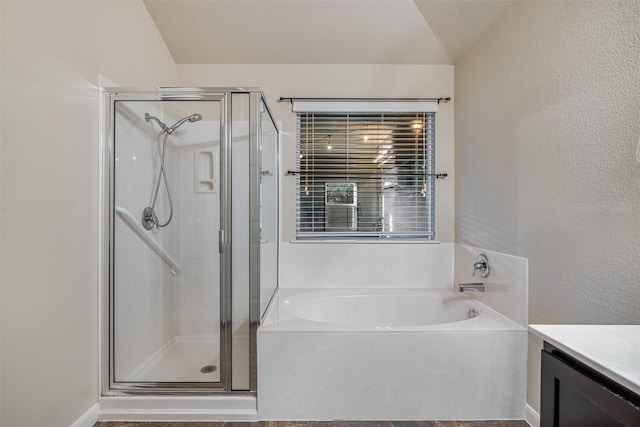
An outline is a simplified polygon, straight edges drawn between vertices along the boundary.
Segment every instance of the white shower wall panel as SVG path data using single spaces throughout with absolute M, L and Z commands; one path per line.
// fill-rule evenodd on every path
M 528 326 L 528 259 L 512 255 L 466 245 L 455 244 L 455 257 L 454 280 L 456 284 L 461 283 L 484 281 L 486 291 L 481 293 L 466 293 L 471 297 L 492 308 L 522 326 Z M 472 268 L 479 254 L 485 254 L 489 260 L 490 274 L 486 279 L 473 274 Z
M 174 139 L 170 147 L 172 184 L 176 201 L 175 224 L 172 231 L 175 235 L 175 252 L 179 257 L 181 266 L 176 293 L 177 300 L 172 313 L 177 335 L 184 336 L 210 336 L 219 334 L 220 302 L 218 236 L 220 221 L 220 195 L 218 186 L 220 181 L 219 168 L 217 164 L 212 164 L 213 180 L 217 185 L 214 191 L 201 193 L 195 191 L 196 159 L 199 149 L 213 153 L 215 159 L 219 159 L 220 147 L 220 129 L 218 121 L 211 121 L 203 111 L 204 120 L 186 126 L 173 134 Z M 185 115 L 197 111 L 185 110 Z
M 424 243 L 394 242 L 374 243 L 367 241 L 342 241 L 337 243 L 326 242 L 282 243 L 280 248 L 281 270 L 280 287 L 285 288 L 448 288 L 453 287 L 453 259 L 454 243 Z

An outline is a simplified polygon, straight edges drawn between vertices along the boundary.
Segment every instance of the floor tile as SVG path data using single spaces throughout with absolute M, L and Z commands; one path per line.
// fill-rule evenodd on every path
M 509 420 L 507 421 L 499 420 L 497 421 L 272 421 L 250 422 L 178 422 L 174 423 L 162 422 L 98 422 L 92 427 L 528 427 L 527 422 L 520 420 Z
M 436 427 L 436 424 L 432 421 L 392 421 L 392 423 L 393 427 Z

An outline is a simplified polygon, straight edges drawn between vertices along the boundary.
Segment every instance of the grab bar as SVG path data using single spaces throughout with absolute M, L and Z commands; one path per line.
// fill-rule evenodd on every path
M 129 211 L 122 207 L 117 206 L 115 209 L 116 214 L 141 238 L 143 242 L 159 256 L 171 269 L 171 274 L 176 275 L 179 270 L 178 264 L 168 252 L 163 248 L 160 245 L 157 241 L 148 235 L 138 222 L 137 220 Z

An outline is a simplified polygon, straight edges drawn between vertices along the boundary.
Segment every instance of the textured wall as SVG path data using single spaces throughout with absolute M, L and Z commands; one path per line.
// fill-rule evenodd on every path
M 2 14 L 1 149 L 1 248 L 2 322 L 0 383 L 2 392 L 0 425 L 5 426 L 69 426 L 94 404 L 98 397 L 98 160 L 98 72 L 123 85 L 146 86 L 175 84 L 175 64 L 142 3 L 138 1 L 115 2 L 103 1 L 1 1 Z
M 633 159 L 640 132 L 640 1 L 551 2 L 545 1 L 516 1 L 456 66 L 455 81 L 456 108 L 456 229 L 458 242 L 526 257 L 529 261 L 530 323 L 640 323 L 640 164 Z

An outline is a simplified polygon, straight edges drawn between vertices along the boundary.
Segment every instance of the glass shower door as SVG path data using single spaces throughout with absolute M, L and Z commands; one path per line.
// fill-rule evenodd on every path
M 278 203 L 272 202 L 278 200 L 278 157 L 279 133 L 265 103 L 261 99 L 259 111 L 259 169 L 260 223 L 260 318 L 264 316 L 278 285 Z
M 157 96 L 147 100 L 131 99 L 123 96 L 114 101 L 113 122 L 111 202 L 113 210 L 111 221 L 111 285 L 110 306 L 111 374 L 112 388 L 125 383 L 130 387 L 164 384 L 169 387 L 178 383 L 189 383 L 196 387 L 224 388 L 225 376 L 224 356 L 225 346 L 221 331 L 221 277 L 224 268 L 219 251 L 219 238 L 224 174 L 221 174 L 221 160 L 224 156 L 223 96 L 199 100 L 160 100 Z

